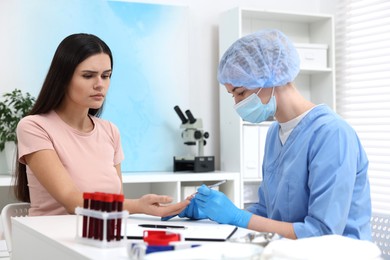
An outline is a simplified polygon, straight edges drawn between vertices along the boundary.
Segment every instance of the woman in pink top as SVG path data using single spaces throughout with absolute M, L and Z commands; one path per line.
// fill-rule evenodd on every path
M 103 108 L 103 103 L 109 87 L 113 66 L 112 54 L 108 46 L 98 37 L 88 34 L 74 34 L 65 38 L 57 48 L 47 75 L 35 105 L 29 115 L 20 121 L 17 128 L 19 165 L 16 172 L 15 185 L 15 195 L 19 200 L 31 203 L 30 215 L 46 215 L 73 214 L 76 207 L 83 207 L 83 192 L 123 193 L 121 163 L 124 157 L 120 141 L 119 131 L 115 125 L 108 121 L 99 118 Z M 188 200 L 174 204 L 167 204 L 173 202 L 171 197 L 152 194 L 147 194 L 138 199 L 126 199 L 123 208 L 131 213 L 143 213 L 158 216 L 166 216 L 179 213 L 189 204 Z

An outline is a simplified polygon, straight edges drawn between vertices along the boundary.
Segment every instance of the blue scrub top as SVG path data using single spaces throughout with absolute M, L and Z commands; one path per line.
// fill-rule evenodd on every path
M 324 104 L 312 109 L 298 124 L 293 130 L 283 146 L 280 140 L 279 135 L 279 123 L 274 121 L 267 134 L 263 164 L 263 180 L 258 190 L 259 202 L 250 206 L 248 210 L 253 213 L 276 220 L 293 223 L 295 233 L 298 238 L 335 234 L 366 240 L 371 240 L 371 229 L 370 225 L 371 209 L 370 187 L 367 173 L 368 159 L 356 133 L 345 121 Z

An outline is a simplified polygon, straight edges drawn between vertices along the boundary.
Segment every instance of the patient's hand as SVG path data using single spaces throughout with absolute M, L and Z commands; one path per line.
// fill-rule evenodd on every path
M 147 194 L 138 199 L 137 204 L 138 211 L 145 214 L 163 217 L 166 216 L 176 215 L 183 211 L 190 203 L 189 199 L 176 203 L 171 203 L 173 199 L 169 196 L 152 194 Z

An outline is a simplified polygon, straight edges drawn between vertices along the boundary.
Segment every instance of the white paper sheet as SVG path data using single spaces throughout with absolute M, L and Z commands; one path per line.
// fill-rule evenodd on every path
M 168 221 L 161 221 L 159 217 L 148 216 L 142 215 L 141 216 L 135 215 L 131 215 L 128 220 L 127 225 L 127 237 L 131 239 L 142 239 L 144 230 L 161 230 L 168 231 L 181 234 L 183 240 L 190 241 L 226 241 L 229 237 L 233 235 L 237 228 L 237 227 L 231 225 L 219 224 L 215 222 L 208 220 L 192 220 L 184 219 L 176 217 L 171 219 Z M 145 228 L 138 226 L 141 224 L 152 224 L 161 225 L 180 226 L 184 226 L 186 229 L 167 229 L 149 228 Z

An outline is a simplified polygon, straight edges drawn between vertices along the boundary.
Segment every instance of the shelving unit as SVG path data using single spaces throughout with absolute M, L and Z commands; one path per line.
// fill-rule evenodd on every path
M 317 104 L 325 103 L 335 110 L 335 81 L 334 64 L 335 58 L 334 49 L 334 21 L 332 15 L 314 14 L 294 13 L 271 10 L 257 10 L 248 8 L 238 7 L 221 13 L 219 27 L 219 53 L 221 57 L 229 46 L 239 38 L 262 29 L 278 29 L 285 33 L 296 45 L 306 44 L 327 46 L 326 61 L 326 66 L 320 67 L 301 66 L 301 70 L 294 83 L 303 96 Z M 262 174 L 261 169 L 265 137 L 270 121 L 259 124 L 252 124 L 242 121 L 233 108 L 234 100 L 226 92 L 225 86 L 220 86 L 220 131 L 221 171 L 229 171 L 240 172 L 241 198 L 240 206 L 257 201 L 257 188 L 261 181 Z
M 141 196 L 147 193 L 151 193 L 168 195 L 173 197 L 175 202 L 185 199 L 188 194 L 183 194 L 184 188 L 187 187 L 195 187 L 200 186 L 203 184 L 209 185 L 222 180 L 227 180 L 227 182 L 223 184 L 218 189 L 223 192 L 238 206 L 240 202 L 240 190 L 239 173 L 231 172 L 219 172 L 200 173 L 183 173 L 163 172 L 139 173 L 123 174 L 124 191 L 126 197 L 133 198 Z
M 143 195 L 150 193 L 172 196 L 175 203 L 186 198 L 186 194 L 183 193 L 185 187 L 192 187 L 199 186 L 203 184 L 209 185 L 222 180 L 228 180 L 218 188 L 223 192 L 238 206 L 240 202 L 240 181 L 238 172 L 224 172 L 214 171 L 216 172 L 198 173 L 187 172 L 183 173 L 163 172 L 141 172 L 123 173 L 123 177 L 124 193 L 127 198 L 137 198 Z M 12 179 L 11 175 L 0 175 L 0 191 L 3 195 L 9 193 L 9 189 L 12 185 Z M 0 209 L 9 202 L 3 196 L 0 205 Z

